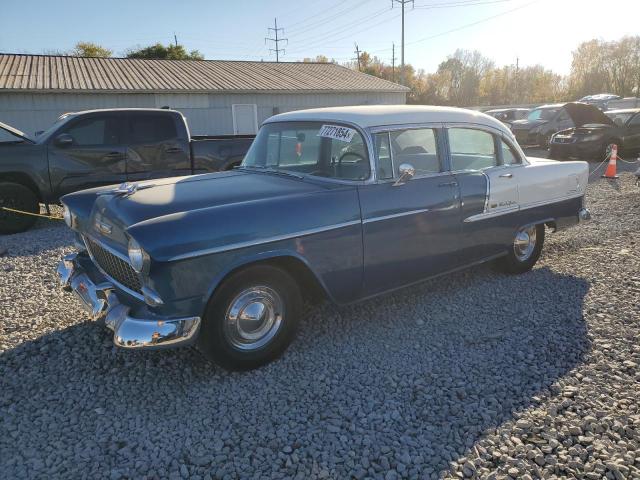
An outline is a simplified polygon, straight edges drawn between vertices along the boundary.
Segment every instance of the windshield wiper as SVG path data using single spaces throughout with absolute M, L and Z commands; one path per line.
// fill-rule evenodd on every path
M 245 169 L 253 171 L 257 171 L 279 175 L 287 176 L 291 176 L 299 179 L 303 179 L 304 177 L 303 175 L 294 173 L 286 170 L 282 170 L 276 169 L 270 167 L 258 165 L 241 165 L 235 168 L 241 169 Z

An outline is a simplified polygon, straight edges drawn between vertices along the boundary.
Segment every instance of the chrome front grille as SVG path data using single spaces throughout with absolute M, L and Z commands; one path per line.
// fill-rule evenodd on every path
M 128 262 L 113 253 L 89 237 L 85 235 L 84 240 L 91 256 L 98 266 L 111 278 L 125 287 L 139 294 L 143 294 L 141 290 L 142 286 L 138 275 Z

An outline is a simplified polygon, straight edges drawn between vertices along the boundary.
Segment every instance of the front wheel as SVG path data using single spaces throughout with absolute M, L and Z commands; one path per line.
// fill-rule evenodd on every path
M 17 210 L 29 213 L 36 214 L 40 212 L 40 208 L 38 199 L 34 192 L 26 186 L 17 183 L 9 182 L 0 182 L 0 234 L 10 234 L 22 232 L 27 230 L 35 224 L 37 217 L 12 211 Z M 2 207 L 5 207 L 12 210 L 6 210 Z
M 207 306 L 198 340 L 198 349 L 210 360 L 228 370 L 251 370 L 278 358 L 286 349 L 294 337 L 302 311 L 302 295 L 296 282 L 288 273 L 279 268 L 267 265 L 259 265 L 237 272 L 223 282 L 214 294 Z
M 509 249 L 508 254 L 500 258 L 495 261 L 495 266 L 499 271 L 512 274 L 519 274 L 531 270 L 537 261 L 541 253 L 544 241 L 545 231 L 545 227 L 542 225 L 533 225 L 520 228 L 516 231 L 512 244 Z

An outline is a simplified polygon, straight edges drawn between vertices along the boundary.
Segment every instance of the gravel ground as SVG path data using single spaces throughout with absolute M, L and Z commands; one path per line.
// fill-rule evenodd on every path
M 54 271 L 60 257 L 71 250 L 71 236 L 64 226 L 43 221 L 34 231 L 0 238 L 7 252 L 0 260 L 0 478 L 382 478 L 554 478 L 623 479 L 640 478 L 640 190 L 627 172 L 616 182 L 598 180 L 587 188 L 593 222 L 549 236 L 540 262 L 532 272 L 516 277 L 495 274 L 486 265 L 350 307 L 319 306 L 301 325 L 301 334 L 281 360 L 251 373 L 227 373 L 209 365 L 193 349 L 159 352 L 127 352 L 114 349 L 109 332 L 87 320 L 75 299 L 57 289 Z

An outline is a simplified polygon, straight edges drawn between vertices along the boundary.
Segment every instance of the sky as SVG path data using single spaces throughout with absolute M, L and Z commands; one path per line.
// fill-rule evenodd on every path
M 0 53 L 39 53 L 70 50 L 78 40 L 95 42 L 113 51 L 115 56 L 123 56 L 128 48 L 173 42 L 175 36 L 188 50 L 197 49 L 208 59 L 258 60 L 276 61 L 264 37 L 273 37 L 273 31 L 267 31 L 277 17 L 279 36 L 289 39 L 279 47 L 285 48 L 280 61 L 294 61 L 322 54 L 342 63 L 355 58 L 355 45 L 391 64 L 392 44 L 396 45 L 396 64 L 400 63 L 401 21 L 401 6 L 389 0 L 171 0 L 32 0 L 28 3 L 6 0 L 0 10 Z M 594 38 L 613 40 L 626 35 L 640 35 L 640 0 L 416 0 L 405 7 L 405 62 L 430 73 L 458 48 L 478 50 L 499 66 L 513 64 L 519 59 L 520 66 L 540 64 L 561 74 L 569 73 L 572 52 L 580 42 Z

